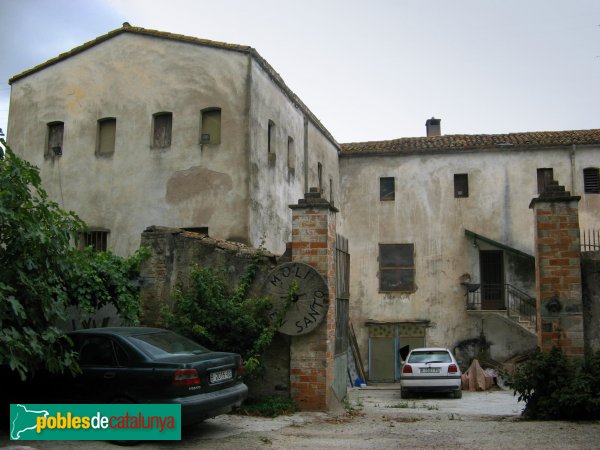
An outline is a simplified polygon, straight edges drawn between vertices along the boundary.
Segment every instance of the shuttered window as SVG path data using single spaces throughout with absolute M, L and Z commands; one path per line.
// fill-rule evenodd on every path
M 538 195 L 544 192 L 547 186 L 553 179 L 553 168 L 537 168 L 537 175 Z
M 171 146 L 172 120 L 172 113 L 165 112 L 163 113 L 158 113 L 153 116 L 153 147 L 158 148 L 165 148 Z
M 98 121 L 98 134 L 97 153 L 101 155 L 108 155 L 114 153 L 115 149 L 116 127 L 116 118 L 105 118 Z
M 51 156 L 57 156 L 62 155 L 63 147 L 64 126 L 64 122 L 52 122 L 47 125 L 48 133 L 48 145 L 46 151 L 46 155 Z
M 217 108 L 210 108 L 202 111 L 202 116 L 201 143 L 206 144 L 219 144 L 221 141 L 221 109 Z
M 584 180 L 584 193 L 600 193 L 600 183 L 599 168 L 586 168 L 583 170 Z

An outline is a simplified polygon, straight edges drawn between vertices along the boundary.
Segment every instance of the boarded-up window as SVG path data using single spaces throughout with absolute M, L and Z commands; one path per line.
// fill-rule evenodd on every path
M 165 112 L 163 113 L 158 113 L 153 116 L 153 147 L 158 148 L 163 148 L 171 146 L 172 120 L 172 113 Z
M 537 176 L 538 194 L 543 193 L 546 189 L 546 188 L 550 183 L 553 179 L 553 168 L 537 168 Z
M 465 198 L 469 196 L 468 174 L 454 174 L 454 194 L 455 198 Z
M 107 242 L 109 231 L 105 230 L 90 230 L 90 231 L 82 233 L 81 237 L 80 246 L 83 248 L 91 246 L 95 252 L 101 252 L 99 251 L 107 252 Z
M 414 244 L 379 244 L 379 271 L 380 291 L 391 291 L 414 292 L 415 288 L 414 280 L 415 276 L 414 255 Z
M 221 109 L 217 108 L 210 108 L 202 111 L 201 118 L 202 121 L 201 126 L 201 143 L 206 144 L 219 144 L 221 140 Z
M 380 201 L 395 201 L 395 177 L 380 177 Z
M 105 118 L 98 121 L 98 134 L 97 153 L 101 155 L 108 155 L 114 153 L 115 148 L 116 128 L 116 118 Z
M 584 180 L 584 193 L 600 193 L 600 183 L 599 168 L 586 168 L 583 170 Z
M 50 156 L 57 156 L 62 155 L 63 150 L 64 122 L 53 122 L 47 124 L 48 130 L 48 145 L 46 150 L 46 154 Z

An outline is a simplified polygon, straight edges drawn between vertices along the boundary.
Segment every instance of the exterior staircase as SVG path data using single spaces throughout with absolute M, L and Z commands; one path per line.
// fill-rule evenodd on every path
M 536 322 L 537 316 L 535 299 L 512 285 L 506 284 L 502 286 L 503 298 L 505 307 L 502 309 L 487 309 L 481 299 L 481 292 L 480 285 L 472 284 L 465 285 L 467 292 L 465 295 L 466 299 L 466 307 L 468 312 L 480 314 L 490 314 L 499 315 L 534 336 L 537 334 L 537 327 Z M 496 288 L 495 291 L 500 291 Z

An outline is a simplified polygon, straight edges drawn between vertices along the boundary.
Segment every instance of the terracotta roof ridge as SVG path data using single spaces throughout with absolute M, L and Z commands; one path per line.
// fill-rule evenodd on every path
M 487 137 L 491 138 L 498 137 L 512 137 L 531 136 L 543 134 L 564 135 L 571 133 L 600 133 L 600 128 L 596 129 L 587 129 L 565 130 L 541 131 L 511 132 L 507 133 L 483 133 L 469 134 L 465 133 L 457 134 L 446 134 L 438 136 L 410 136 L 384 140 L 363 141 L 340 143 L 340 146 L 362 145 L 396 143 L 400 143 L 404 141 L 415 140 L 442 141 L 446 139 Z

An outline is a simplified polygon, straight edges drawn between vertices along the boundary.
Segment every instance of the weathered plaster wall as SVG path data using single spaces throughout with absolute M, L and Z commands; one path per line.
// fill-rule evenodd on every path
M 352 225 L 347 228 L 352 258 L 350 281 L 352 305 L 350 312 L 364 359 L 368 353 L 368 333 L 364 325 L 367 320 L 395 322 L 430 319 L 432 327 L 427 330 L 426 344 L 452 347 L 456 342 L 478 336 L 482 325 L 477 317 L 468 316 L 465 310 L 464 289 L 460 284 L 460 277 L 467 272 L 475 283 L 480 281 L 478 248 L 463 233 L 468 229 L 533 256 L 533 217 L 528 207 L 530 199 L 537 195 L 536 168 L 553 167 L 555 180 L 572 180 L 572 173 L 580 174 L 584 165 L 591 164 L 591 150 L 583 149 L 576 155 L 577 169 L 572 171 L 570 148 L 562 150 L 492 150 L 462 154 L 444 153 L 432 155 L 418 154 L 398 156 L 342 157 L 340 161 L 342 202 L 345 223 Z M 416 289 L 414 293 L 400 294 L 379 292 L 378 267 L 378 243 L 415 243 Z M 395 201 L 381 202 L 379 198 L 379 177 L 395 177 Z M 457 173 L 467 173 L 469 178 L 469 198 L 454 198 L 453 175 Z M 532 290 L 533 284 L 520 281 L 518 287 Z M 521 274 L 512 274 L 509 282 L 519 281 Z M 514 260 L 506 260 L 507 267 L 516 265 Z
M 316 127 L 271 78 L 256 61 L 252 59 L 250 75 L 250 110 L 249 114 L 250 156 L 249 166 L 250 180 L 250 243 L 258 246 L 263 239 L 267 249 L 279 254 L 285 252 L 285 243 L 291 241 L 291 214 L 288 206 L 303 197 L 306 184 L 309 188 L 318 185 L 317 170 L 317 163 L 321 162 L 323 166 L 324 191 L 328 199 L 330 176 L 334 181 L 334 189 L 339 189 L 339 175 L 336 146 Z M 288 137 L 293 138 L 293 164 L 288 163 Z M 271 139 L 271 156 L 268 150 L 268 125 L 270 120 L 274 123 Z M 293 166 L 294 170 L 289 170 L 289 165 Z
M 572 151 L 573 182 L 571 187 L 560 179 L 559 182 L 565 186 L 573 195 L 582 196 L 579 205 L 579 222 L 581 230 L 598 229 L 598 219 L 600 215 L 600 195 L 592 193 L 584 193 L 583 169 L 591 167 L 599 167 L 600 163 L 599 161 L 600 147 L 589 147 L 575 146 L 573 153 Z
M 248 241 L 247 205 L 248 201 L 247 126 L 247 55 L 240 53 L 152 37 L 124 33 L 13 83 L 9 124 L 10 144 L 16 152 L 41 168 L 43 182 L 51 197 L 65 208 L 76 211 L 89 226 L 110 229 L 109 248 L 119 254 L 127 254 L 138 248 L 140 232 L 150 224 L 180 227 L 209 227 L 209 232 L 216 237 Z M 221 144 L 200 145 L 200 111 L 208 107 L 221 107 Z M 116 116 L 116 142 L 113 156 L 95 156 L 98 119 Z M 164 149 L 152 148 L 152 114 L 164 111 L 173 113 L 171 147 Z M 44 158 L 48 122 L 64 121 L 63 155 L 58 158 Z

